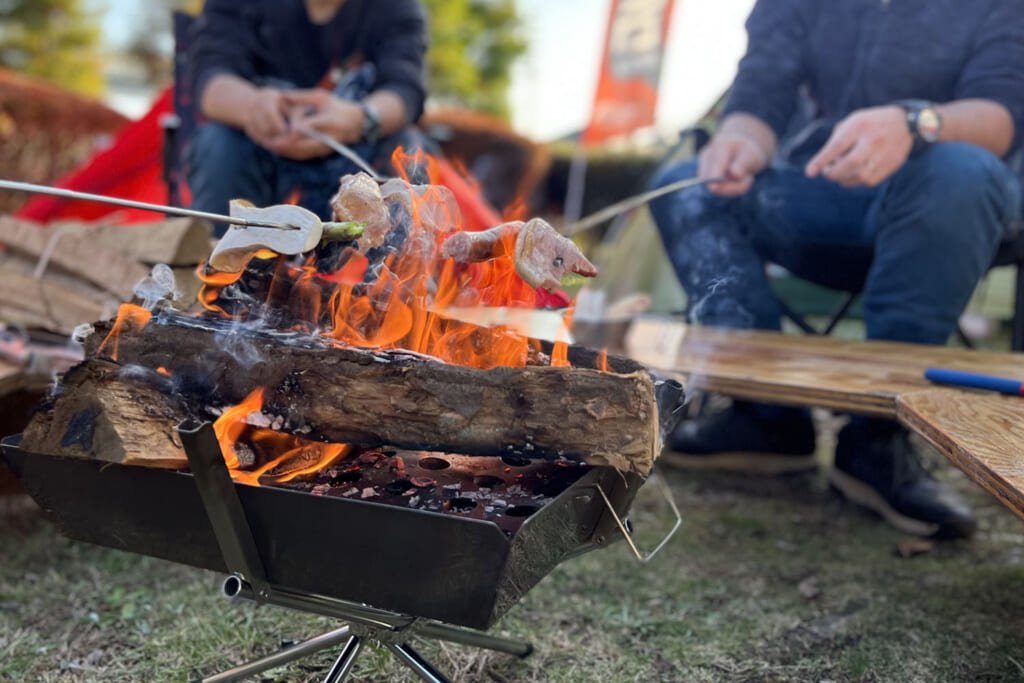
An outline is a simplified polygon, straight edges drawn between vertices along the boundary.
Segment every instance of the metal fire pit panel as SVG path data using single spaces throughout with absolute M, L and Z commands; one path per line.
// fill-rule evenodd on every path
M 506 533 L 491 521 L 269 487 L 235 485 L 270 583 L 472 628 L 487 628 L 562 560 L 613 539 L 613 522 L 594 486 L 600 485 L 609 494 L 620 516 L 626 512 L 642 480 L 635 475 L 625 478 L 611 468 L 592 468 L 553 500 L 527 519 L 516 534 Z M 28 491 L 69 537 L 108 547 L 148 555 L 219 572 L 228 571 L 191 474 L 29 453 L 18 448 L 19 436 L 3 440 L 3 457 Z
M 496 592 L 509 552 L 509 539 L 492 523 L 347 499 L 329 498 L 286 490 L 237 484 L 236 488 L 271 583 L 463 626 L 485 628 L 493 621 Z M 148 555 L 219 572 L 227 571 L 191 474 L 29 453 L 17 448 L 17 436 L 3 440 L 3 457 L 33 497 L 68 537 L 112 548 Z

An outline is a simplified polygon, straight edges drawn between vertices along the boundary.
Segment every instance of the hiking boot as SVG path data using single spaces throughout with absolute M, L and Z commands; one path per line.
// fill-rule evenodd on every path
M 923 467 L 906 430 L 892 422 L 861 419 L 852 422 L 842 429 L 838 437 L 834 466 L 829 475 L 830 483 L 851 501 L 874 511 L 895 527 L 915 535 L 939 538 L 968 538 L 976 530 L 976 522 L 970 510 L 957 492 L 933 478 Z
M 666 450 L 659 459 L 671 466 L 689 469 L 712 469 L 763 474 L 778 474 L 809 470 L 817 466 L 813 457 L 815 450 L 815 435 L 813 423 L 807 410 L 740 402 L 734 402 L 730 408 L 681 422 L 666 441 Z

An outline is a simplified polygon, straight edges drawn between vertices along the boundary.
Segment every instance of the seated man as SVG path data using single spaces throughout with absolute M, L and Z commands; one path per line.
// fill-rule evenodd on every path
M 339 176 L 359 170 L 354 164 L 302 131 L 312 128 L 350 147 L 370 162 L 389 157 L 396 144 L 415 142 L 410 135 L 397 136 L 422 113 L 424 98 L 424 58 L 427 42 L 424 14 L 417 0 L 263 0 L 243 3 L 226 0 L 208 0 L 194 26 L 189 53 L 196 103 L 207 121 L 196 130 L 187 153 L 188 176 L 193 208 L 225 214 L 230 198 L 245 198 L 260 206 L 279 203 L 297 194 L 298 203 L 326 219 L 330 217 L 329 198 L 337 191 Z M 363 62 L 338 84 L 340 67 Z M 220 236 L 227 226 L 218 226 Z
M 1024 0 L 879 0 L 823 2 L 816 0 L 758 0 L 747 24 L 749 41 L 717 132 L 695 161 L 670 169 L 659 184 L 695 176 L 723 181 L 670 195 L 652 204 L 652 211 L 697 323 L 734 328 L 780 329 L 780 310 L 764 273 L 766 259 L 821 285 L 861 291 L 868 339 L 945 344 L 979 279 L 986 273 L 1006 227 L 1021 211 L 1020 182 L 1003 161 L 1018 149 L 1024 129 Z M 904 431 L 895 422 L 856 417 L 840 432 L 830 479 L 850 499 L 870 507 L 904 530 L 923 535 L 968 536 L 976 524 L 963 501 L 924 471 Z M 712 463 L 724 453 L 765 459 L 777 456 L 813 465 L 815 434 L 808 411 L 736 401 L 728 410 L 681 424 L 668 446 L 694 460 Z M 802 91 L 814 102 L 813 122 L 794 137 L 785 137 Z

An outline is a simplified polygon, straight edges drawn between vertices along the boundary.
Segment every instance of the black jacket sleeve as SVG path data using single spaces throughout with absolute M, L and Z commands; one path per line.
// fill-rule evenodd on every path
M 252 81 L 258 76 L 260 48 L 258 43 L 260 22 L 257 10 L 258 3 L 242 3 L 231 0 L 206 0 L 203 9 L 190 29 L 187 56 L 195 101 L 199 102 L 208 83 L 216 75 L 227 73 Z
M 987 99 L 1003 105 L 1011 114 L 1014 124 L 1014 136 L 1010 154 L 1019 148 L 1024 134 L 1024 0 L 1001 0 L 994 2 L 974 41 L 974 48 L 966 63 L 956 87 L 956 99 Z
M 724 110 L 725 115 L 741 112 L 753 115 L 771 127 L 780 138 L 785 132 L 798 102 L 798 87 L 805 78 L 806 26 L 800 10 L 799 0 L 758 0 L 746 24 L 748 36 L 748 48 L 739 65 L 739 69 Z
M 416 121 L 422 113 L 425 96 L 424 60 L 428 42 L 426 20 L 420 3 L 415 0 L 374 0 L 365 57 L 376 65 L 377 81 L 375 89 L 393 91 L 404 100 L 408 121 Z

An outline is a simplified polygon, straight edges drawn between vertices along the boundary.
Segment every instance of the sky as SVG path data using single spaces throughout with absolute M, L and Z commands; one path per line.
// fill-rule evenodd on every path
M 588 120 L 596 86 L 611 0 L 517 0 L 530 43 L 527 54 L 514 69 L 511 91 L 512 116 L 514 128 L 538 140 L 550 140 L 582 128 Z M 729 85 L 746 45 L 743 23 L 755 0 L 676 0 L 660 87 L 657 127 L 665 131 L 681 130 L 699 118 Z
M 528 52 L 514 68 L 510 92 L 512 123 L 516 130 L 539 141 L 548 141 L 583 128 L 588 120 L 596 86 L 610 0 L 517 0 L 529 45 Z M 755 0 L 676 0 L 669 42 L 662 75 L 657 122 L 658 128 L 667 133 L 691 125 L 716 99 L 730 83 L 747 41 L 742 25 Z M 127 35 L 131 26 L 140 19 L 144 0 L 88 0 L 91 5 L 104 12 L 104 31 L 109 44 L 117 44 L 117 37 Z

